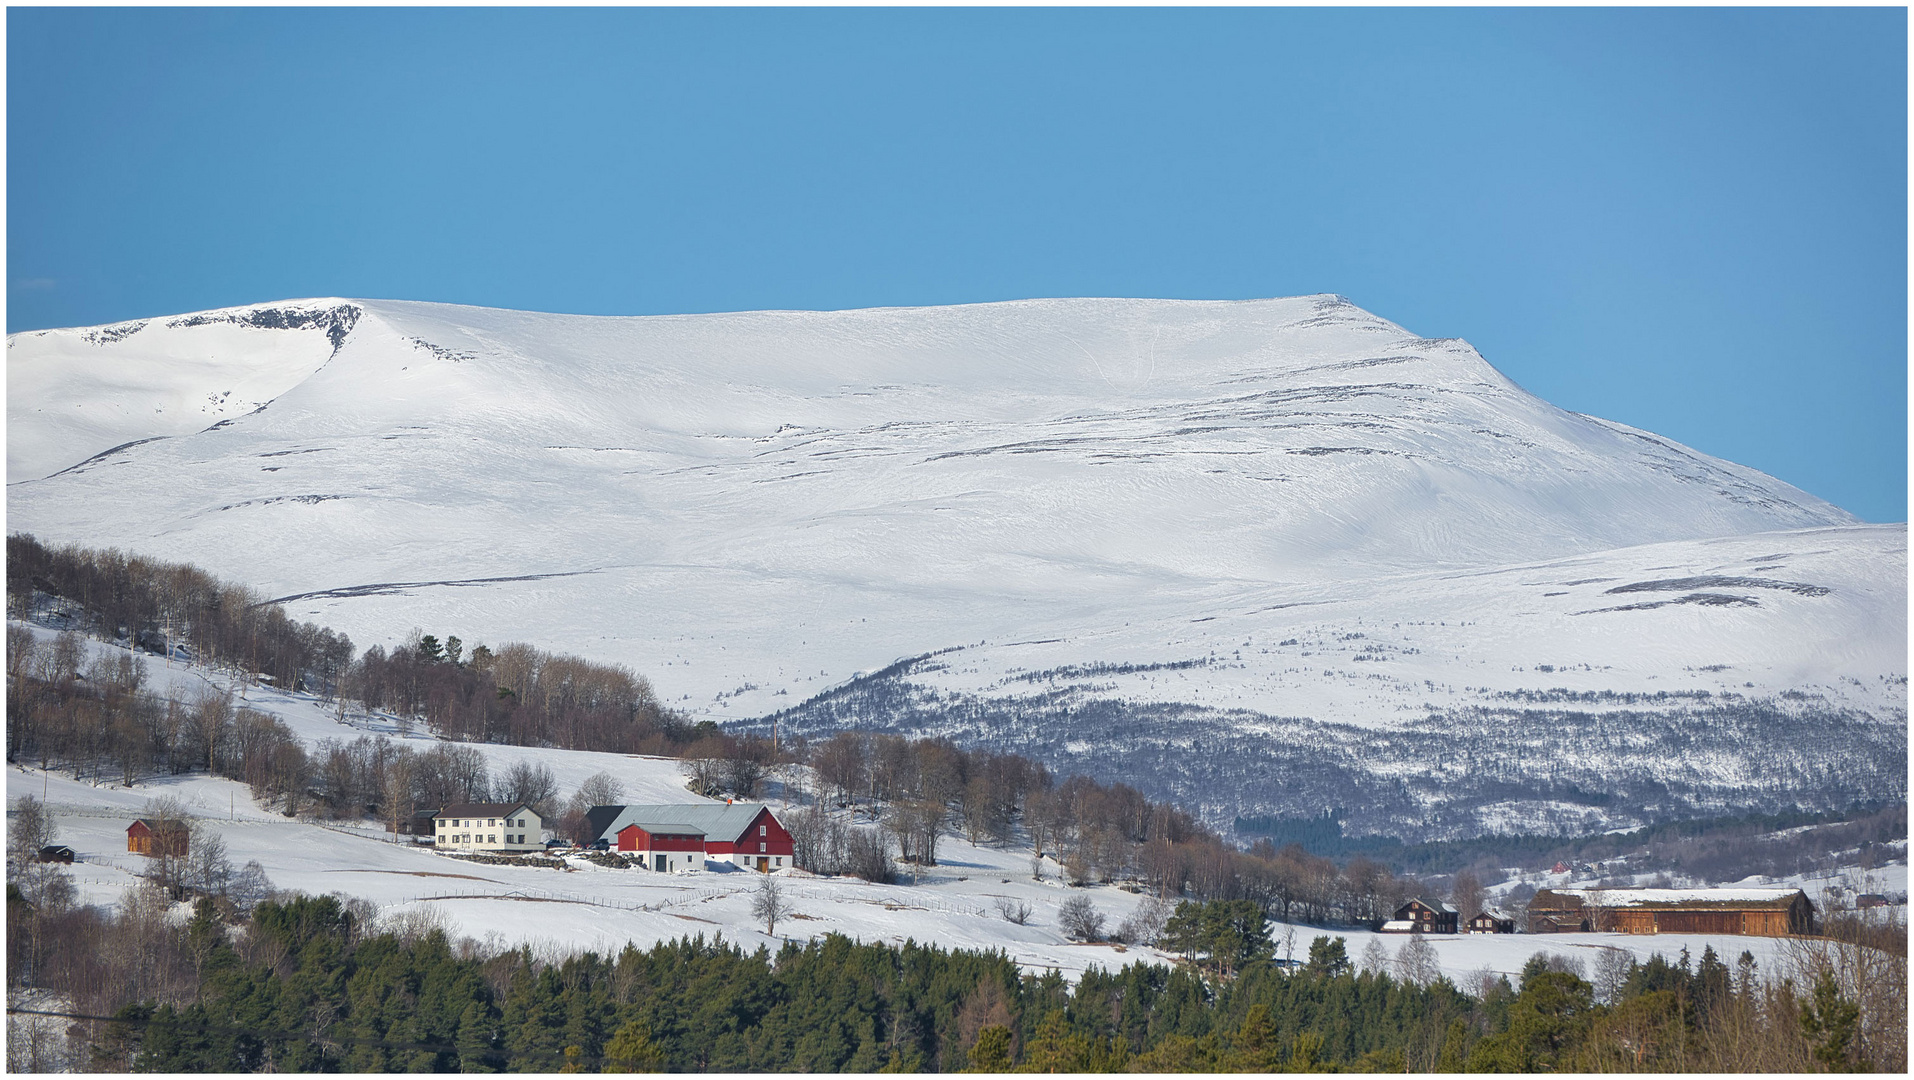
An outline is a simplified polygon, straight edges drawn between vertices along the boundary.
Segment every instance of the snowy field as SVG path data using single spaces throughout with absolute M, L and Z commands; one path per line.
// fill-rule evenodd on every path
M 1152 948 L 1070 942 L 1057 925 L 1057 908 L 1068 897 L 1087 894 L 1113 927 L 1144 900 L 1113 886 L 1065 887 L 1053 862 L 1042 882 L 1031 880 L 1028 851 L 975 847 L 953 837 L 940 842 L 940 864 L 912 885 L 908 876 L 888 887 L 788 870 L 778 875 L 793 911 L 770 938 L 750 913 L 750 892 L 759 885 L 757 874 L 732 869 L 665 875 L 636 870 L 610 870 L 571 858 L 569 872 L 469 863 L 390 839 L 374 828 L 353 829 L 284 819 L 253 806 L 242 784 L 203 778 L 143 784 L 134 789 L 95 787 L 56 776 L 46 782 L 59 841 L 75 848 L 74 878 L 84 902 L 111 905 L 134 882 L 144 860 L 125 851 L 125 828 L 147 797 L 170 794 L 183 800 L 221 835 L 236 866 L 257 859 L 278 888 L 361 897 L 377 904 L 383 918 L 423 910 L 441 919 L 450 933 L 499 946 L 524 944 L 551 956 L 577 950 L 613 951 L 693 934 L 722 935 L 748 949 L 837 932 L 865 941 L 922 941 L 948 948 L 999 949 L 1033 973 L 1055 968 L 1071 978 L 1093 965 L 1106 968 L 1172 959 Z M 1600 949 L 1624 949 L 1644 960 L 1657 951 L 1672 957 L 1685 946 L 1696 959 L 1708 944 L 1730 960 L 1745 948 L 1771 969 L 1784 945 L 1772 939 L 1701 935 L 1562 934 L 1432 936 L 1441 969 L 1461 986 L 1475 990 L 1482 972 L 1516 975 L 1532 954 L 1545 951 L 1582 959 L 1591 968 Z M 1315 935 L 1343 936 L 1352 961 L 1376 938 L 1393 958 L 1407 939 L 1364 931 L 1276 924 L 1271 931 L 1279 956 L 1304 957 Z M 12 768 L 8 796 L 41 795 L 41 774 Z M 996 911 L 1000 899 L 1028 904 L 1034 912 L 1026 925 L 1013 925 Z M 656 762 L 651 774 L 662 783 L 670 763 Z

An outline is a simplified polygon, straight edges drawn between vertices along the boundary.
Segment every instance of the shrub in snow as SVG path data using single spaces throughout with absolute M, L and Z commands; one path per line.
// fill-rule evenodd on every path
M 1080 895 L 1066 900 L 1059 908 L 1059 926 L 1074 940 L 1095 941 L 1101 938 L 1105 924 L 1105 916 L 1096 909 L 1088 897 Z

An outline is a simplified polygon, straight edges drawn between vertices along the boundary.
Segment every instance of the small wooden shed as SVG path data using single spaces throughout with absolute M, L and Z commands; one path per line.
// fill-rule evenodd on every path
M 188 854 L 189 832 L 185 824 L 175 820 L 155 820 L 142 818 L 134 821 L 127 829 L 127 851 L 150 857 L 169 856 L 184 856 Z

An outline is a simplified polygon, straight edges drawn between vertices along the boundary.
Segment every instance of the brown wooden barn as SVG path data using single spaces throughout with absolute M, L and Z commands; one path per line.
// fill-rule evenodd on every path
M 1529 933 L 1589 931 L 1629 933 L 1694 933 L 1778 936 L 1813 933 L 1815 909 L 1804 893 L 1797 889 L 1753 888 L 1685 889 L 1546 889 L 1538 891 L 1529 903 Z
M 189 833 L 183 822 L 165 820 L 137 819 L 127 828 L 127 851 L 155 858 L 167 855 L 184 856 L 188 853 Z

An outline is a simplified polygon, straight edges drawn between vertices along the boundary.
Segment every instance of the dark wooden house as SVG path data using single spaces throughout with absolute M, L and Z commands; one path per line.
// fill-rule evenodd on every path
M 51 845 L 40 848 L 36 856 L 36 861 L 43 863 L 59 863 L 70 864 L 75 861 L 75 852 L 71 847 L 60 845 Z
M 1458 932 L 1459 910 L 1454 906 L 1445 902 L 1413 898 L 1397 910 L 1393 922 L 1411 922 L 1411 932 L 1454 934 Z
M 171 856 L 184 856 L 188 854 L 189 833 L 185 823 L 173 820 L 142 819 L 136 819 L 127 829 L 127 851 L 150 857 Z
M 1485 908 L 1468 921 L 1465 932 L 1473 934 L 1481 933 L 1496 934 L 1511 934 L 1515 932 L 1515 919 L 1496 908 Z
M 1804 893 L 1797 889 L 1753 888 L 1689 889 L 1629 889 L 1567 889 L 1538 891 L 1529 903 L 1529 933 L 1590 931 L 1646 934 L 1661 933 L 1692 933 L 1779 936 L 1813 933 L 1815 909 Z

